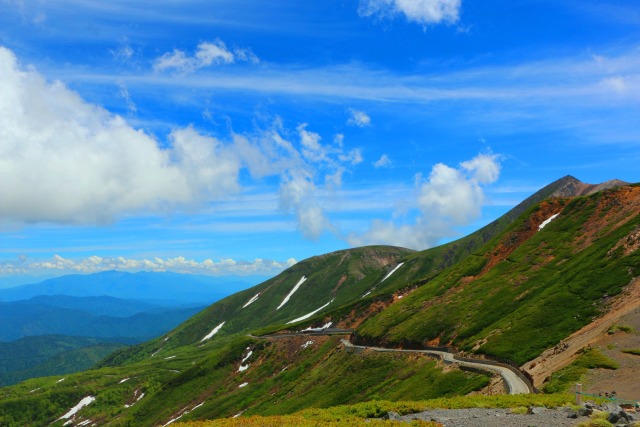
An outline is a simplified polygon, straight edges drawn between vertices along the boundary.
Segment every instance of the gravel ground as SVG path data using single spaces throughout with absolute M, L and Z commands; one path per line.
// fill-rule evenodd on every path
M 448 427 L 571 427 L 589 418 L 586 417 L 570 418 L 568 416 L 574 412 L 567 408 L 551 409 L 535 408 L 535 414 L 512 414 L 509 409 L 492 409 L 473 408 L 469 409 L 439 410 L 431 410 L 410 415 L 400 416 L 394 419 L 405 421 L 416 420 L 437 421 Z

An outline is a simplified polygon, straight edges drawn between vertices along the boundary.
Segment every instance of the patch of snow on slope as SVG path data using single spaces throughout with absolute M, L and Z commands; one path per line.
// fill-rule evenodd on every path
M 165 424 L 162 426 L 165 427 L 173 423 L 181 418 L 184 414 L 182 414 L 177 417 L 170 420 Z
M 326 323 L 326 324 L 319 328 L 312 328 L 310 327 L 302 330 L 299 332 L 319 332 L 324 330 L 332 326 L 333 323 L 331 322 Z
M 242 308 L 245 308 L 254 302 L 259 298 L 260 294 L 261 293 L 257 293 L 254 297 L 249 300 Z
M 310 341 L 305 342 L 301 347 L 301 349 L 305 349 L 309 346 L 315 344 L 315 342 L 310 340 Z
M 242 365 L 238 368 L 238 372 L 242 372 L 248 369 L 250 365 L 248 364 L 246 365 Z
M 556 214 L 555 214 L 550 217 L 542 223 L 539 226 L 539 231 L 541 230 L 547 225 L 560 214 L 558 213 Z
M 278 310 L 288 302 L 290 298 L 299 288 L 307 279 L 304 275 L 299 281 L 284 299 L 276 309 L 277 310 Z
M 66 380 L 66 378 L 62 378 L 58 380 L 57 379 L 56 383 L 60 383 Z
M 243 363 L 250 358 L 253 352 L 250 350 L 246 356 L 242 359 L 241 364 Z
M 366 296 L 370 295 L 372 291 L 369 291 L 365 293 L 361 298 L 365 298 Z
M 250 383 L 246 382 L 241 384 L 237 387 L 239 388 L 242 388 L 247 386 L 247 385 Z
M 225 321 L 222 322 L 222 323 L 217 326 L 208 334 L 200 341 L 202 342 L 207 340 L 214 336 L 222 327 L 225 323 Z
M 133 397 L 137 399 L 131 404 L 132 405 L 125 404 L 124 407 L 127 408 L 131 407 L 132 406 L 141 400 L 145 395 L 145 394 L 143 391 L 138 397 L 138 392 L 139 394 L 141 390 L 140 389 L 136 389 Z M 137 398 L 136 397 L 137 395 Z
M 80 427 L 85 426 L 91 423 L 93 421 L 89 419 L 84 421 L 83 421 L 77 424 L 76 427 Z
M 403 261 L 402 263 L 400 263 L 391 271 L 381 280 L 381 283 L 385 281 L 387 279 L 401 267 L 404 263 Z
M 77 405 L 72 408 L 65 414 L 59 418 L 57 420 L 68 419 L 74 416 L 79 410 L 95 401 L 95 397 L 91 396 L 86 396 L 88 397 L 83 398 Z
M 331 301 L 319 308 L 305 315 L 288 322 L 286 323 L 288 324 L 295 323 L 309 318 L 315 314 L 328 306 L 334 300 L 331 300 Z
M 123 379 L 117 384 L 121 384 L 129 380 L 130 378 L 129 379 L 128 377 Z
M 174 355 L 172 356 L 166 357 L 165 360 L 169 360 L 177 357 Z

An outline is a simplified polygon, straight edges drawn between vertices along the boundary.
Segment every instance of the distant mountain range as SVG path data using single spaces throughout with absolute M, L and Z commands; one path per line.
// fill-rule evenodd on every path
M 0 282 L 9 288 L 0 289 L 0 385 L 7 385 L 35 376 L 69 373 L 89 368 L 115 350 L 159 336 L 181 323 L 211 303 L 261 281 L 261 276 L 239 277 L 216 277 L 170 273 L 133 273 L 108 271 L 94 274 L 61 276 L 30 284 L 23 284 L 36 278 L 24 277 L 3 278 Z
M 79 297 L 104 296 L 153 302 L 155 304 L 174 306 L 187 303 L 209 304 L 224 297 L 261 282 L 265 278 L 260 276 L 239 276 L 217 277 L 201 275 L 192 275 L 167 272 L 144 272 L 132 273 L 117 271 L 106 271 L 98 273 L 83 275 L 68 275 L 50 279 L 37 283 L 18 286 L 0 290 L 0 301 L 11 301 L 24 300 L 43 295 L 63 295 Z

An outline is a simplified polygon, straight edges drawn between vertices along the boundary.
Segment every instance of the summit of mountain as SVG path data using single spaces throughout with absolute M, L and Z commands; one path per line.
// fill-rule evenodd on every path
M 599 184 L 591 184 L 585 183 L 570 175 L 568 175 L 551 184 L 553 191 L 550 195 L 550 197 L 559 197 L 563 198 L 589 195 L 601 191 L 629 185 L 629 183 L 616 179 L 609 180 Z

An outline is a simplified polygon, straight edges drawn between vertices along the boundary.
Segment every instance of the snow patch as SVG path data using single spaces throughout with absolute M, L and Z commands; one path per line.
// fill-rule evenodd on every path
M 305 349 L 309 346 L 315 344 L 315 342 L 310 340 L 310 341 L 305 342 L 301 347 L 301 349 Z
M 244 304 L 242 308 L 245 308 L 254 302 L 259 298 L 260 294 L 261 293 L 257 293 L 254 297 L 249 300 L 246 304 Z
M 161 348 L 159 349 L 153 353 L 150 357 L 153 357 L 157 355 L 161 350 Z
M 190 412 L 195 410 L 200 407 L 204 405 L 204 402 L 201 403 L 193 407 Z
M 177 417 L 170 420 L 165 424 L 162 426 L 165 427 L 173 423 L 181 418 L 184 414 L 182 414 Z
M 309 318 L 326 307 L 333 302 L 333 298 L 331 301 L 319 308 L 305 315 L 288 322 L 286 323 L 288 324 L 295 323 Z
M 246 382 L 241 384 L 237 387 L 239 388 L 242 388 L 247 386 L 247 385 L 250 383 Z
M 77 405 L 72 408 L 65 414 L 59 418 L 57 420 L 68 419 L 74 416 L 79 410 L 95 401 L 95 397 L 91 396 L 86 396 L 88 397 L 83 398 Z
M 125 378 L 121 380 L 118 384 L 121 384 L 129 380 L 131 378 Z
M 247 355 L 242 359 L 241 364 L 242 364 L 247 360 L 250 358 L 253 353 L 252 351 L 249 351 Z
M 66 380 L 66 378 L 62 378 L 58 380 L 57 379 L 56 384 L 59 383 L 60 383 Z
M 370 295 L 372 291 L 369 291 L 365 293 L 361 298 L 365 298 L 366 296 Z
M 80 427 L 85 426 L 91 423 L 93 421 L 89 419 L 84 421 L 83 421 L 77 424 L 76 427 Z
M 144 391 L 143 393 L 141 393 L 138 397 L 138 393 L 142 390 L 139 389 L 136 389 L 133 397 L 137 399 L 130 405 L 126 404 L 123 406 L 126 408 L 128 408 L 134 405 L 142 399 L 145 395 Z
M 276 309 L 277 310 L 278 310 L 288 302 L 290 298 L 299 288 L 307 279 L 304 275 L 299 281 L 284 299 Z
M 236 418 L 240 417 L 243 413 L 245 411 L 242 411 L 238 413 L 233 416 L 232 418 Z
M 165 360 L 169 360 L 175 358 L 176 358 L 175 354 L 174 356 L 170 356 L 165 358 Z
M 319 328 L 312 328 L 310 327 L 302 330 L 299 332 L 319 332 L 324 330 L 332 326 L 333 323 L 331 322 L 326 323 L 326 324 Z
M 553 220 L 560 214 L 558 213 L 556 213 L 540 224 L 538 228 L 539 228 L 539 232 L 541 230 Z
M 248 369 L 250 365 L 248 364 L 246 365 L 242 365 L 238 368 L 238 372 L 242 372 Z
M 398 299 L 402 299 L 404 296 L 405 295 L 400 295 L 399 294 Z
M 40 390 L 40 388 L 37 388 L 30 391 L 30 393 L 32 393 L 36 391 Z
M 217 326 L 208 334 L 200 341 L 202 342 L 207 340 L 214 336 L 222 327 L 225 323 L 225 321 L 222 322 L 222 323 Z
M 403 261 L 402 263 L 400 263 L 384 277 L 381 281 L 381 283 L 385 281 L 387 279 L 401 267 L 404 263 Z

